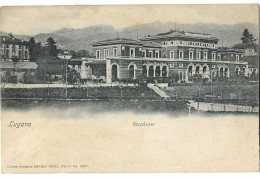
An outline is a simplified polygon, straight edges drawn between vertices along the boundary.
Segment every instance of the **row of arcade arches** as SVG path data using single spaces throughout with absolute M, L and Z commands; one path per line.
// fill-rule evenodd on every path
M 166 65 L 143 65 L 142 68 L 143 76 L 146 77 L 167 77 L 168 75 L 168 66 Z
M 230 71 L 229 67 L 225 66 L 221 66 L 216 68 L 216 70 L 212 70 L 212 74 L 209 67 L 207 64 L 202 65 L 198 64 L 197 65 L 191 64 L 187 67 L 186 76 L 191 77 L 198 74 L 202 75 L 203 78 L 211 78 L 211 75 L 214 76 L 218 74 L 218 76 L 223 77 L 230 77 Z M 144 64 L 142 67 L 142 73 L 143 77 L 167 77 L 169 72 L 169 67 L 166 65 L 152 65 L 154 64 L 148 65 Z M 132 79 L 136 78 L 137 67 L 135 63 L 130 63 L 128 66 L 128 77 Z M 112 72 L 112 79 L 118 79 L 120 75 L 119 65 L 117 63 L 113 63 L 111 66 Z M 235 69 L 235 73 L 239 75 L 240 69 L 241 68 L 237 67 Z
M 211 73 L 210 72 L 209 66 L 206 64 L 202 65 L 204 66 L 197 64 L 196 66 L 192 64 L 190 64 L 187 68 L 187 73 L 188 77 L 192 77 L 192 76 L 200 74 L 203 78 L 208 77 L 206 78 L 210 78 Z M 230 72 L 229 67 L 225 66 L 226 67 L 223 66 L 219 67 L 218 67 L 216 71 L 217 71 L 219 76 L 222 77 L 228 77 L 230 76 Z M 214 69 L 213 71 L 215 71 Z
M 143 77 L 167 77 L 168 75 L 168 66 L 166 65 L 145 65 L 145 63 L 142 67 L 142 73 Z M 135 63 L 130 63 L 128 66 L 128 77 L 135 80 L 136 76 L 137 67 Z M 112 63 L 114 64 L 111 64 L 112 75 L 112 79 L 114 80 L 119 78 L 120 77 L 120 73 L 119 66 L 117 63 Z

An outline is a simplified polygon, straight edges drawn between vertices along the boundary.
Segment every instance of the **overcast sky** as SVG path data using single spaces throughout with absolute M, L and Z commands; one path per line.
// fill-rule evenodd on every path
M 206 23 L 227 24 L 231 24 L 247 22 L 252 23 L 258 23 L 258 5 L 143 5 L 135 6 L 130 6 L 50 6 L 18 7 L 2 7 L 0 10 L 0 31 L 9 32 L 21 35 L 35 35 L 39 33 L 51 32 L 63 28 L 75 28 L 75 29 L 99 24 L 108 25 L 113 25 L 116 29 L 138 24 L 149 23 L 156 21 L 161 21 L 162 23 L 173 22 L 184 24 Z

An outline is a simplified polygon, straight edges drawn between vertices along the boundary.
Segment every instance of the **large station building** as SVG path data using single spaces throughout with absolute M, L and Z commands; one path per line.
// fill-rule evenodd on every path
M 225 77 L 229 79 L 237 75 L 247 75 L 248 63 L 243 61 L 243 51 L 235 49 L 219 49 L 217 46 L 219 39 L 208 34 L 195 33 L 173 30 L 169 32 L 159 34 L 152 36 L 148 36 L 143 39 L 135 40 L 123 38 L 118 38 L 101 41 L 94 43 L 93 48 L 95 56 L 94 60 L 87 62 L 94 75 L 106 76 L 106 80 L 109 84 L 112 81 L 123 79 L 136 79 L 141 77 L 150 78 L 172 78 L 179 82 L 192 82 L 194 76 L 199 76 L 210 79 L 217 77 Z

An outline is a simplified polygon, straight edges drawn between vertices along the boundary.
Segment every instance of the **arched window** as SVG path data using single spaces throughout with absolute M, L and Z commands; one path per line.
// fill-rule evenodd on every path
M 189 66 L 188 71 L 188 76 L 191 77 L 192 76 L 192 72 L 193 68 L 192 66 Z
M 203 68 L 203 74 L 206 73 L 207 69 L 207 67 L 205 65 Z
M 25 51 L 25 58 L 28 58 L 28 53 L 29 52 Z
M 6 52 L 6 57 L 9 57 L 9 49 L 7 49 Z
M 221 67 L 219 73 L 220 73 L 220 77 L 223 77 L 224 73 L 224 71 L 223 67 Z
M 112 67 L 112 81 L 116 81 L 118 78 L 118 69 L 119 71 L 117 64 L 113 64 Z
M 130 65 L 129 68 L 129 78 L 133 79 L 134 77 L 135 79 L 135 74 L 134 65 Z
M 167 66 L 163 66 L 162 69 L 162 76 L 165 77 L 167 76 Z
M 196 74 L 199 74 L 200 72 L 200 66 L 197 66 L 196 69 Z
M 225 69 L 224 76 L 226 77 L 230 76 L 228 75 L 229 71 L 228 67 L 227 66 Z
M 154 67 L 153 66 L 149 66 L 149 77 L 153 77 L 154 75 Z
M 143 67 L 143 77 L 147 77 L 147 66 L 145 65 L 143 65 L 142 69 Z
M 239 67 L 236 67 L 235 69 L 236 75 L 239 75 L 239 70 L 240 72 Z

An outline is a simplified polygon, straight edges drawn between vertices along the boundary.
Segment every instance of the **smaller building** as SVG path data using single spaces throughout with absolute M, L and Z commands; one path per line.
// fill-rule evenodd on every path
M 68 60 L 68 67 L 71 69 L 75 70 L 76 72 L 81 73 L 82 61 L 85 59 L 83 58 L 75 58 Z
M 0 68 L 1 72 L 1 82 L 12 83 L 34 83 L 36 80 L 36 73 L 38 65 L 34 62 L 1 62 Z
M 81 77 L 82 79 L 95 78 L 100 78 L 104 80 L 102 81 L 105 81 L 106 73 L 106 60 L 103 59 L 99 60 L 93 58 L 89 58 L 84 60 L 83 60 L 82 64 Z
M 258 52 L 254 49 L 256 48 L 251 47 L 253 48 L 246 48 L 244 51 L 244 56 L 257 56 Z
M 245 56 L 244 58 L 244 62 L 245 60 L 248 64 L 248 68 L 247 75 L 249 78 L 251 80 L 256 81 L 254 80 L 259 80 L 259 56 Z
M 60 51 L 62 52 L 58 53 L 57 57 L 58 55 L 58 58 L 68 60 L 72 59 L 72 56 L 68 50 L 63 50 L 65 51 Z
M 10 34 L 10 36 L 0 36 L 0 55 L 1 61 L 28 61 L 29 63 L 29 45 L 27 41 L 24 41 L 14 37 Z

